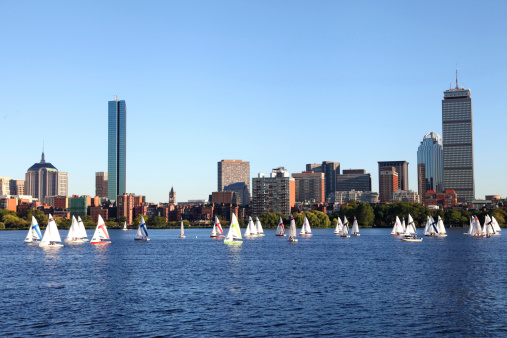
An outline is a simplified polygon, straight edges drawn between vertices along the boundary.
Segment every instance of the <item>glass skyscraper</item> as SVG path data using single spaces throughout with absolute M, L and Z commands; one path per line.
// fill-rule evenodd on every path
M 427 190 L 434 190 L 437 192 L 443 192 L 444 187 L 443 168 L 443 146 L 441 136 L 434 132 L 430 132 L 424 136 L 423 140 L 418 148 L 417 154 L 418 176 L 418 183 L 419 193 L 422 201 Z
M 444 190 L 454 190 L 460 203 L 470 202 L 475 199 L 474 180 L 473 139 L 473 121 L 471 93 L 469 89 L 461 88 L 458 87 L 458 81 L 456 76 L 456 88 L 444 91 L 444 98 L 442 102 L 443 157 L 444 171 Z
M 118 100 L 116 95 L 113 101 L 108 101 L 108 196 L 107 194 L 109 200 L 117 200 L 117 196 L 126 192 L 126 105 L 124 100 Z

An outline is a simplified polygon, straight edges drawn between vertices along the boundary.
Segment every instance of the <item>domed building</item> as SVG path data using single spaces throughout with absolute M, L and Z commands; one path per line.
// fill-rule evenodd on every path
M 31 166 L 27 171 L 25 178 L 25 194 L 30 195 L 41 200 L 47 196 L 68 196 L 68 173 L 59 172 L 57 168 L 50 163 L 46 163 L 44 153 L 43 151 L 42 154 L 41 161 Z

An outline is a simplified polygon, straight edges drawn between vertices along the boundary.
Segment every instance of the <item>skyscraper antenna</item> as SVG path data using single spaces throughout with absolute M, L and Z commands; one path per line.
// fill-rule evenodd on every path
M 456 89 L 458 89 L 459 88 L 458 83 L 458 76 L 457 63 L 456 66 Z

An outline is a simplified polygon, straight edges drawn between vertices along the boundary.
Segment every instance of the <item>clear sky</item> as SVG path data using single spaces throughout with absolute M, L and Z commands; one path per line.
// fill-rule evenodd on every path
M 217 162 L 223 159 L 240 159 L 251 162 L 251 177 L 283 165 L 292 173 L 304 170 L 306 162 L 339 161 L 342 169 L 362 168 L 372 173 L 374 190 L 378 191 L 377 160 L 405 160 L 409 162 L 409 188 L 417 191 L 416 153 L 423 136 L 431 130 L 441 134 L 441 102 L 444 91 L 454 84 L 457 64 L 460 84 L 471 89 L 474 113 L 475 196 L 483 199 L 485 194 L 507 194 L 505 143 L 507 120 L 507 1 L 80 1 L 0 1 L 0 123 L 3 142 L 0 160 L 0 175 L 23 180 L 27 169 L 39 160 L 44 140 L 46 160 L 69 175 L 69 193 L 94 195 L 95 171 L 107 171 L 107 102 L 116 94 L 127 102 L 127 191 L 146 196 L 151 202 L 167 202 L 169 189 L 174 186 L 178 201 L 207 198 L 217 187 Z

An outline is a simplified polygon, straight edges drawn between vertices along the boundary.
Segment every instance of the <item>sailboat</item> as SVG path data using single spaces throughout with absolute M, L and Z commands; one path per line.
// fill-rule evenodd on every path
M 414 221 L 410 214 L 408 216 L 408 223 L 405 230 L 404 237 L 403 239 L 402 237 L 402 241 L 413 242 L 422 242 L 423 238 L 417 238 L 417 232 Z
M 29 228 L 27 235 L 24 241 L 24 243 L 29 244 L 34 244 L 39 243 L 42 237 L 39 226 L 34 216 L 32 216 L 31 225 Z
M 405 219 L 403 217 L 401 225 L 402 227 L 403 233 L 405 233 L 406 229 Z
M 305 236 L 307 237 L 312 236 L 310 224 L 306 216 L 305 217 L 304 222 L 302 228 L 300 232 L 300 236 Z
M 282 237 L 286 236 L 283 221 L 281 217 L 279 219 L 279 223 L 276 232 L 276 236 L 280 236 Z
M 88 240 L 86 230 L 84 224 L 79 215 L 77 219 L 78 227 L 78 233 L 77 231 L 78 236 L 82 241 L 87 242 L 88 242 Z
M 358 224 L 356 217 L 354 215 L 354 220 L 353 225 L 351 231 L 353 236 L 358 237 L 360 236 Z
M 96 228 L 94 233 L 90 242 L 92 244 L 110 244 L 111 242 L 106 226 L 103 219 L 99 213 L 98 218 L 98 220 Z
M 298 242 L 298 239 L 296 238 L 297 234 L 295 221 L 292 215 L 291 214 L 291 219 L 289 231 L 289 242 L 293 243 Z
M 210 237 L 215 238 L 222 238 L 223 232 L 220 222 L 217 216 L 215 216 L 215 222 L 213 227 L 212 232 L 210 235 Z
M 72 221 L 67 236 L 65 240 L 66 243 L 72 243 L 76 244 L 86 242 L 81 238 L 80 234 L 80 231 L 78 223 L 75 217 L 76 216 L 72 216 Z
M 469 222 L 469 230 L 463 234 L 467 235 L 471 235 L 473 231 L 473 226 L 474 218 L 472 217 L 470 217 Z
M 491 222 L 493 229 L 494 230 L 496 235 L 500 235 L 501 229 L 495 217 L 493 216 L 491 216 Z
M 149 241 L 146 225 L 146 224 L 142 215 L 140 221 L 140 223 L 136 235 L 134 239 L 137 241 Z
M 226 244 L 235 244 L 240 245 L 243 243 L 240 229 L 238 221 L 235 214 L 233 213 L 232 212 L 231 222 L 231 226 L 230 224 L 229 230 L 224 240 L 225 245 Z
M 63 246 L 59 232 L 56 223 L 53 218 L 51 214 L 49 214 L 48 217 L 48 224 L 45 231 L 43 236 L 39 244 L 40 247 L 61 247 Z
M 257 235 L 260 236 L 265 236 L 261 223 L 258 217 L 256 217 L 256 220 L 255 224 L 257 231 Z
M 397 236 L 401 235 L 405 232 L 403 229 L 402 224 L 398 216 L 396 216 L 395 223 L 391 232 L 392 237 L 393 236 Z
M 424 234 L 424 236 L 437 236 L 438 234 L 438 229 L 434 220 L 432 216 L 429 216 L 425 229 Z
M 249 221 L 244 234 L 245 237 L 256 237 L 257 235 L 257 233 L 255 225 L 251 217 L 249 217 Z
M 184 224 L 182 219 L 181 221 L 181 225 L 180 234 L 179 238 L 185 239 L 183 238 L 185 238 L 184 229 Z
M 492 236 L 497 235 L 497 234 L 493 226 L 491 218 L 489 215 L 485 215 L 485 220 L 482 232 L 483 232 L 483 236 L 487 237 L 491 237 Z
M 128 230 L 127 225 L 125 220 L 124 225 L 122 229 L 123 231 L 127 231 Z
M 473 229 L 471 233 L 471 237 L 472 236 L 475 238 L 482 238 L 483 234 L 480 223 L 477 216 L 476 216 L 474 221 L 473 224 Z
M 344 218 L 344 222 L 340 236 L 343 238 L 350 238 L 349 231 L 348 221 L 345 216 Z
M 437 230 L 438 236 L 442 237 L 446 237 L 447 236 L 445 228 L 443 221 L 439 215 L 438 217 L 437 226 Z
M 337 222 L 334 232 L 334 234 L 340 234 L 343 226 L 343 224 L 339 216 L 338 217 Z

